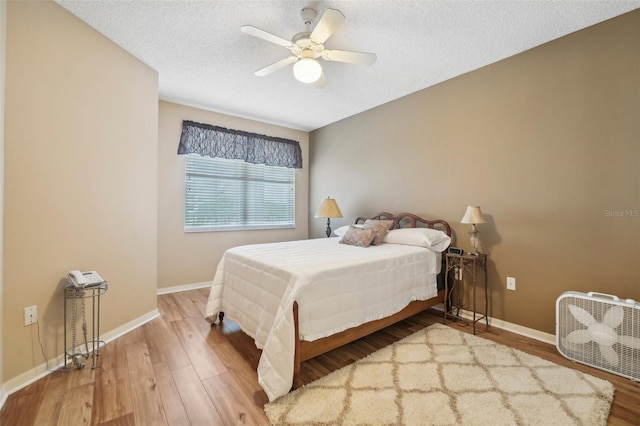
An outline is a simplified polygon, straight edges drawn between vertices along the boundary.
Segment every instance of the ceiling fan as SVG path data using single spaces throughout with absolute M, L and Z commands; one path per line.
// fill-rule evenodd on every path
M 373 53 L 326 49 L 324 44 L 327 40 L 345 20 L 345 16 L 337 9 L 327 9 L 311 32 L 310 27 L 318 15 L 315 9 L 309 8 L 303 8 L 300 13 L 307 30 L 294 35 L 290 41 L 268 32 L 250 25 L 241 26 L 241 32 L 283 46 L 291 51 L 291 56 L 278 61 L 255 72 L 255 76 L 265 76 L 290 64 L 294 64 L 293 71 L 295 78 L 305 84 L 313 84 L 317 87 L 325 87 L 327 81 L 321 66 L 317 59 L 321 58 L 328 61 L 332 61 L 356 64 L 373 64 L 377 58 Z

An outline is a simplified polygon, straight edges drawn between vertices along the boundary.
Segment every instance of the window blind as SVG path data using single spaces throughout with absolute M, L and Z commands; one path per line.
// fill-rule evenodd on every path
M 205 157 L 195 154 L 190 154 L 185 157 L 186 198 L 185 203 L 185 231 L 189 232 L 223 230 L 236 230 L 290 228 L 295 227 L 295 169 L 290 168 L 248 163 L 241 160 Z

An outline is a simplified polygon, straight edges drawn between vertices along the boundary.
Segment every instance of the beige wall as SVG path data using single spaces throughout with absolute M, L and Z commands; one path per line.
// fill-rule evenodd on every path
M 468 249 L 467 226 L 459 223 L 468 204 L 480 204 L 489 223 L 478 226 L 489 259 L 490 315 L 516 324 L 551 333 L 555 326 L 555 300 L 564 290 L 597 291 L 640 300 L 640 167 L 640 9 L 526 52 L 312 132 L 311 137 L 310 215 L 321 198 L 327 195 L 335 196 L 346 219 L 333 221 L 337 227 L 361 214 L 408 211 L 449 221 L 458 235 L 455 244 Z M 322 236 L 323 222 L 310 222 L 310 237 Z M 517 278 L 516 292 L 504 290 L 507 275 Z M 614 210 L 623 212 L 621 217 L 612 216 Z
M 28 2 L 8 2 L 7 29 L 5 122 L 4 301 L 2 331 L 5 342 L 12 343 L 4 346 L 4 380 L 10 380 L 44 362 L 33 328 L 23 326 L 23 308 L 37 304 L 42 342 L 50 360 L 63 353 L 63 286 L 69 269 L 96 270 L 111 283 L 109 291 L 102 299 L 101 327 L 103 334 L 156 309 L 157 219 L 157 73 L 51 1 Z
M 218 263 L 225 250 L 238 245 L 302 239 L 306 239 L 308 234 L 308 198 L 309 174 L 308 133 L 277 126 L 166 102 L 160 102 L 159 111 L 158 212 L 158 289 L 188 284 L 202 283 L 212 280 Z M 300 143 L 303 159 L 303 169 L 296 170 L 296 229 L 188 233 L 184 233 L 184 157 L 176 155 L 183 121 L 187 120 L 296 140 Z
M 3 318 L 3 284 L 2 273 L 3 251 L 3 228 L 4 174 L 4 118 L 5 80 L 6 34 L 6 2 L 2 1 L 0 4 L 0 318 Z M 0 407 L 2 407 L 6 397 L 6 392 L 3 385 L 3 356 L 4 336 L 3 327 L 0 325 Z

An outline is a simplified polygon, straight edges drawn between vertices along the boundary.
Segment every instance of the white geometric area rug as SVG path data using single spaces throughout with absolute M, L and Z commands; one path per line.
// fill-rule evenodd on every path
M 265 405 L 265 412 L 272 425 L 482 425 L 562 425 L 606 425 L 615 389 L 611 383 L 476 336 L 464 333 L 440 324 L 434 324 L 422 330 L 278 399 Z

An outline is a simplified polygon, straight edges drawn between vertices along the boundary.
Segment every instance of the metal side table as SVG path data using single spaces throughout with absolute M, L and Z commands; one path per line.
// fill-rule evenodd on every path
M 460 319 L 468 322 L 470 320 L 460 315 L 460 309 L 471 310 L 472 316 L 473 334 L 476 334 L 476 323 L 484 318 L 488 329 L 489 325 L 487 316 L 488 310 L 487 269 L 487 254 L 467 255 L 461 255 L 450 253 L 446 253 L 445 290 L 445 306 L 443 322 L 446 323 L 447 318 Z M 484 311 L 480 314 L 477 309 L 476 293 L 478 269 L 482 271 L 484 276 Z M 464 290 L 464 280 L 466 276 L 470 276 L 473 280 L 468 284 L 472 286 L 472 297 L 471 306 L 466 307 L 463 296 Z M 449 274 L 453 271 L 454 277 L 453 284 L 449 286 Z
M 70 283 L 65 286 L 64 291 L 64 331 L 65 353 L 64 367 L 67 368 L 67 361 L 71 360 L 73 364 L 76 368 L 81 368 L 85 365 L 78 359 L 82 357 L 87 360 L 93 354 L 92 368 L 96 368 L 96 358 L 99 354 L 100 349 L 105 345 L 104 341 L 100 340 L 100 297 L 108 291 L 108 281 L 101 281 L 103 282 L 83 287 L 76 287 Z M 67 330 L 69 325 L 68 312 L 68 304 L 71 303 L 71 328 L 72 342 L 68 343 L 68 335 Z M 86 303 L 87 299 L 91 299 L 91 309 L 90 324 L 88 324 L 86 313 Z M 81 332 L 83 337 L 80 344 L 77 338 L 78 319 L 79 315 L 82 322 L 82 328 Z M 78 312 L 78 302 L 80 302 L 80 312 Z M 91 338 L 88 340 L 89 333 Z M 71 343 L 71 347 L 67 346 Z

